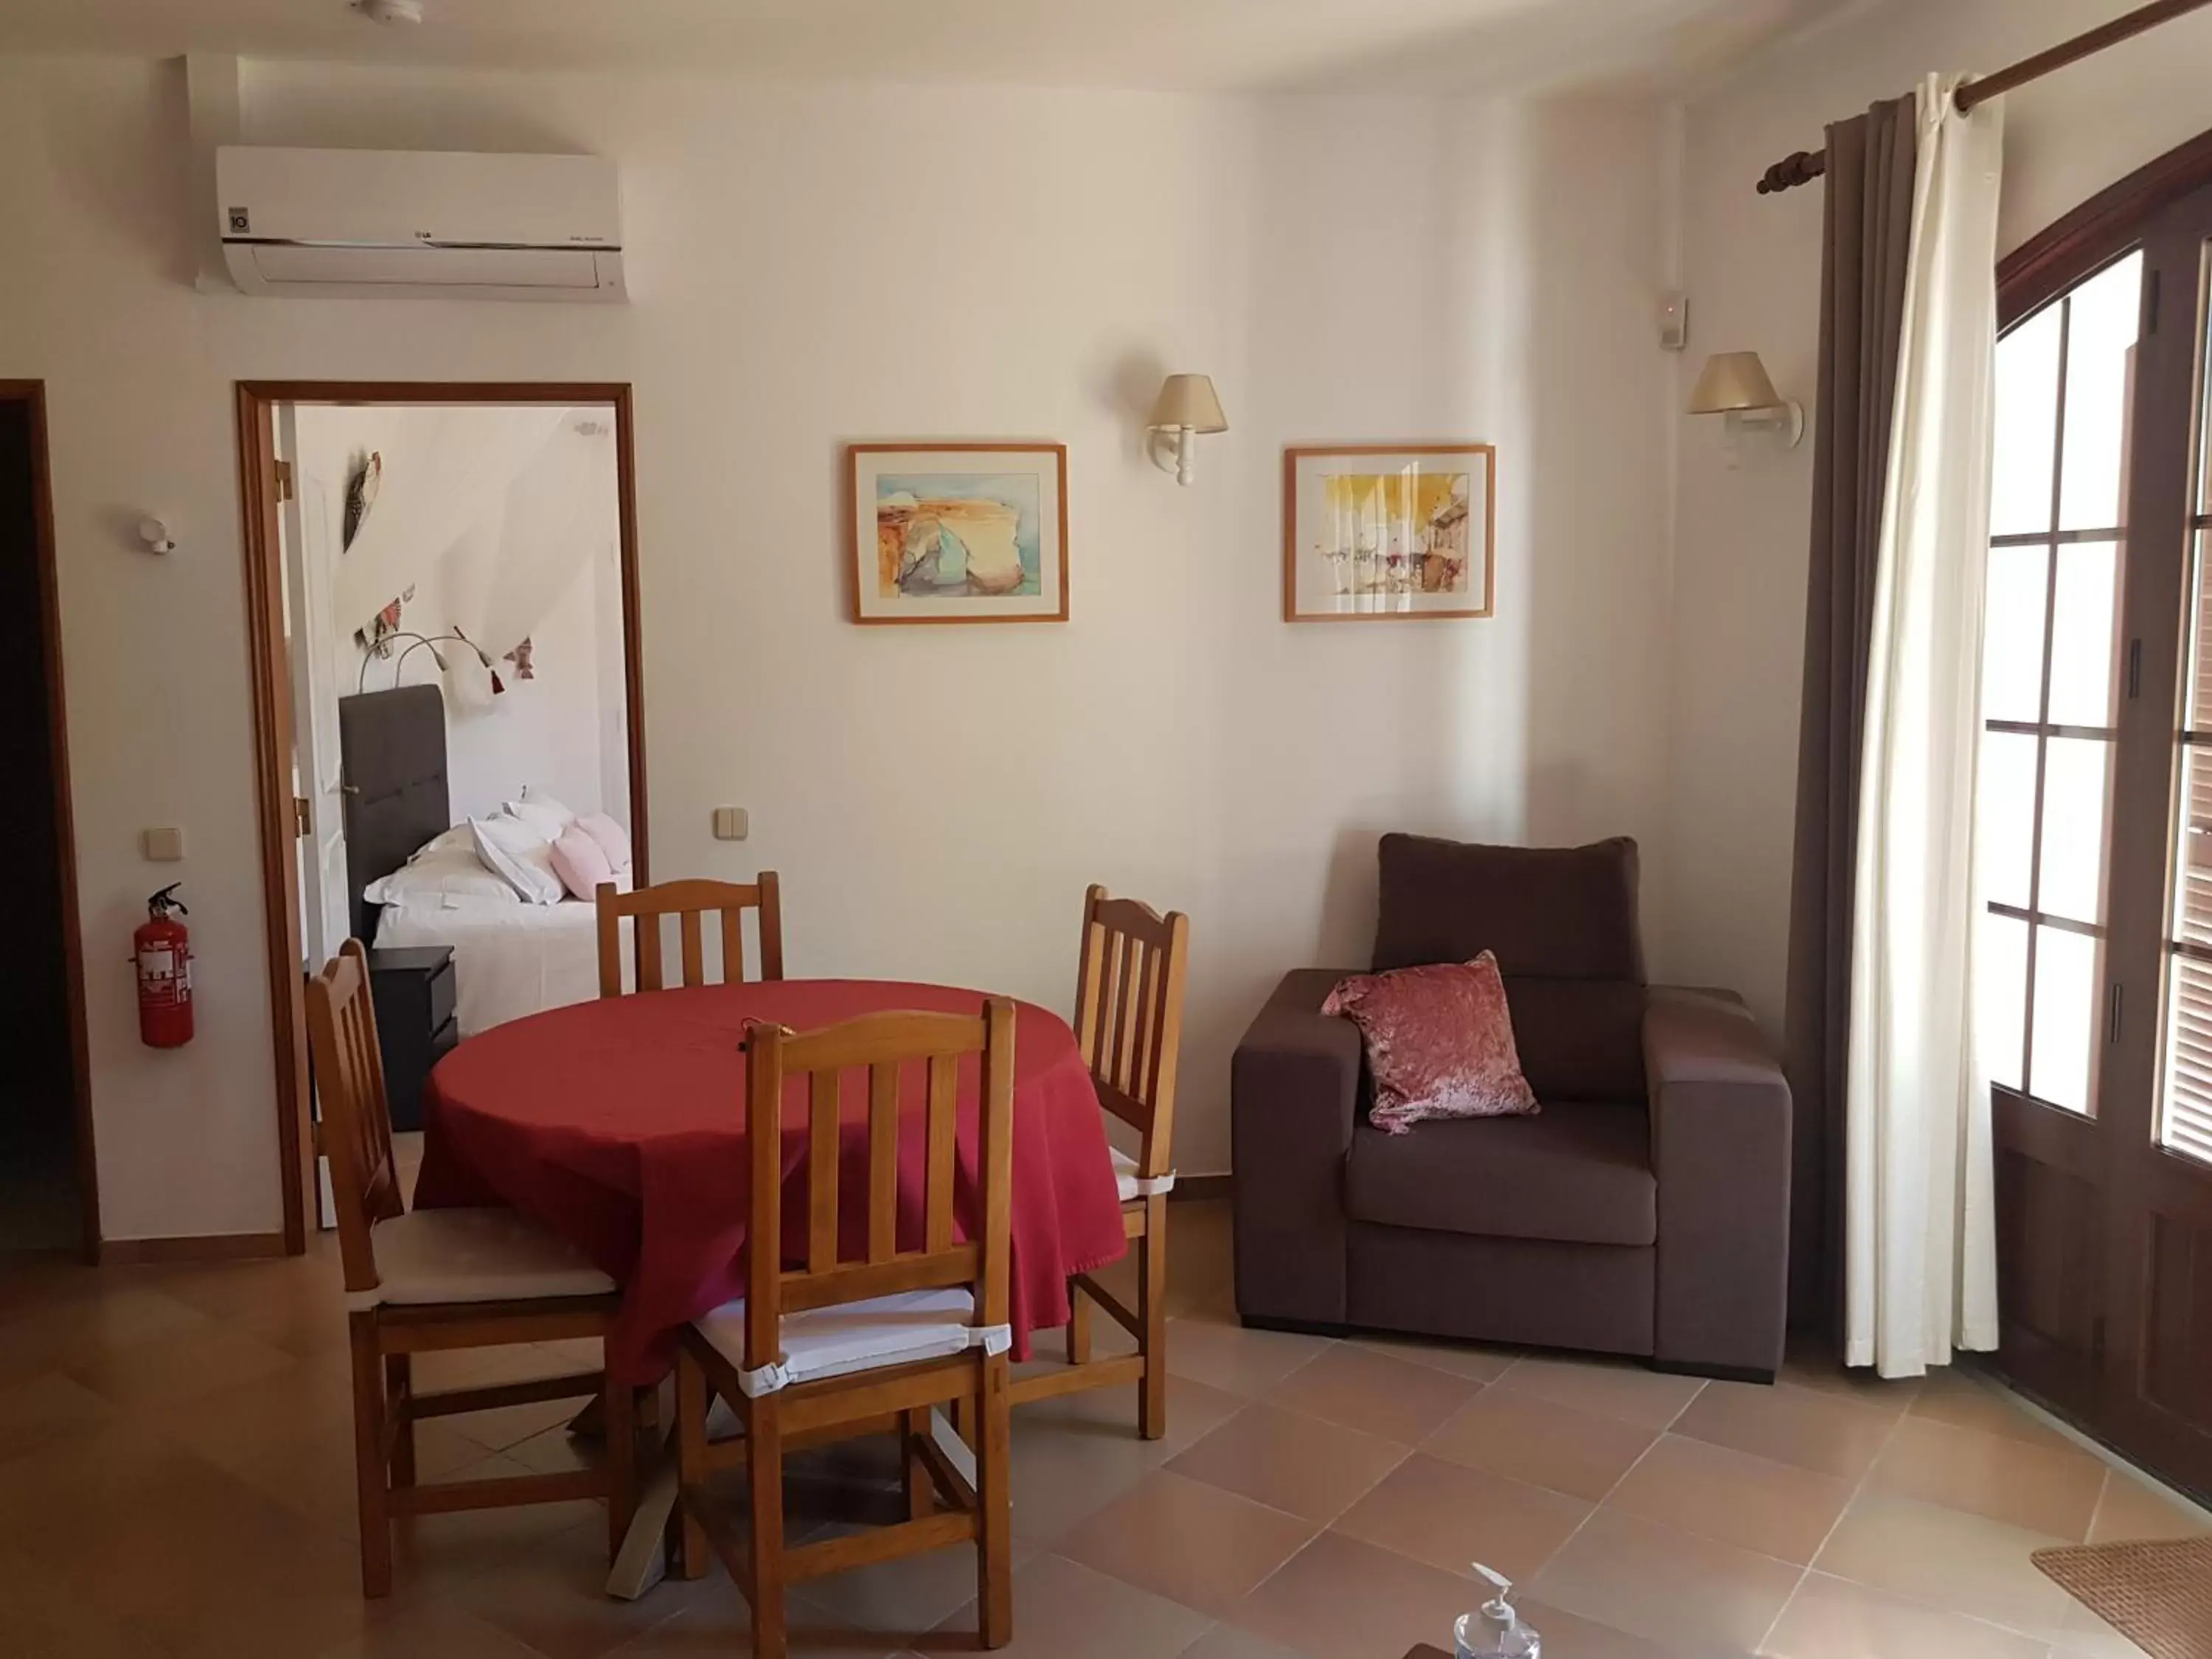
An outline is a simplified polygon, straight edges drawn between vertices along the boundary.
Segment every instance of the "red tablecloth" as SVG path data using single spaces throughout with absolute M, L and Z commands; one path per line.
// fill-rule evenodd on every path
M 434 1068 L 426 1097 L 424 1152 L 415 1199 L 418 1206 L 512 1205 L 563 1237 L 625 1287 L 607 1362 L 617 1375 L 642 1382 L 665 1371 L 677 1333 L 690 1321 L 742 1293 L 749 1193 L 739 1044 L 748 1021 L 769 1021 L 802 1030 L 869 1012 L 898 1008 L 975 1012 L 981 992 L 891 981 L 789 981 L 650 992 L 556 1009 L 497 1027 L 465 1042 Z M 1067 1318 L 1066 1277 L 1116 1260 L 1126 1248 L 1101 1111 L 1072 1030 L 1048 1010 L 1017 1005 L 1011 1301 L 1016 1356 L 1026 1356 L 1030 1333 Z M 795 1079 L 784 1123 L 786 1259 L 803 1246 L 806 1208 L 803 1100 Z M 866 1087 L 848 1079 L 840 1223 L 864 1228 Z M 957 1208 L 964 1224 L 972 1212 L 978 1066 L 962 1068 Z M 902 1234 L 920 1224 L 919 1086 L 902 1091 L 915 1157 L 902 1159 Z

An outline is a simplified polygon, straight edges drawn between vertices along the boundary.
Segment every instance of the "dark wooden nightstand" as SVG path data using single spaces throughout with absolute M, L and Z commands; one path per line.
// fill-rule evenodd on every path
M 422 1097 L 431 1067 L 458 1042 L 454 969 L 452 946 L 438 945 L 371 950 L 368 961 L 392 1126 L 396 1132 L 422 1127 Z

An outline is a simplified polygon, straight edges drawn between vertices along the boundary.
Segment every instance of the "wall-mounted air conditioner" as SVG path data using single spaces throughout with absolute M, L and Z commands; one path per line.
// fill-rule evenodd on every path
M 624 298 L 617 182 L 612 162 L 592 156 L 315 149 L 225 145 L 216 149 L 217 211 L 226 262 L 234 280 L 246 294 L 312 297 L 410 297 L 605 301 Z

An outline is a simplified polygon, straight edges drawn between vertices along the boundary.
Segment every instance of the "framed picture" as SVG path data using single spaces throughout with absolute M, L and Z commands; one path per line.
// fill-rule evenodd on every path
M 1292 447 L 1284 452 L 1283 602 L 1285 620 L 1291 622 L 1489 617 L 1492 614 L 1495 456 L 1492 445 L 1466 444 Z
M 950 443 L 930 446 L 858 444 L 848 447 L 854 620 L 863 624 L 1064 621 L 1068 617 L 1065 446 L 1050 444 Z

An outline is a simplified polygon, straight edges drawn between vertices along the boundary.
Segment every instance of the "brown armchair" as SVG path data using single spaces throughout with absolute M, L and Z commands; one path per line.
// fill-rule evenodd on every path
M 1349 969 L 1303 969 L 1288 974 L 1247 1032 L 1232 1060 L 1236 1289 L 1247 1324 L 1331 1331 L 1359 1328 L 1645 1356 L 1663 1370 L 1771 1380 L 1783 1355 L 1789 1221 L 1791 1103 L 1781 1071 L 1747 1010 L 1732 994 L 1648 987 L 1637 925 L 1637 848 L 1625 838 L 1571 849 L 1495 848 L 1392 834 L 1381 842 L 1382 899 L 1373 970 L 1496 954 L 1504 979 L 1522 1068 L 1543 1106 L 1536 1116 L 1425 1122 L 1395 1138 L 1369 1126 L 1360 1035 L 1350 1020 L 1318 1012 L 1329 988 Z

